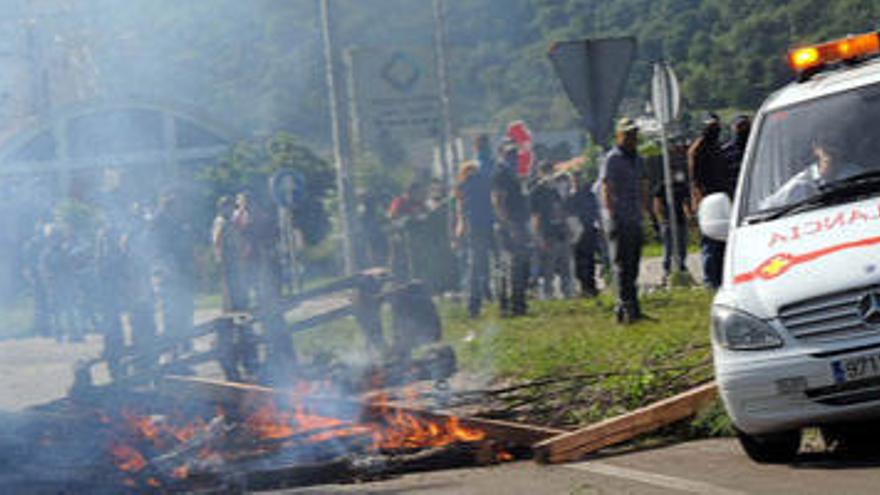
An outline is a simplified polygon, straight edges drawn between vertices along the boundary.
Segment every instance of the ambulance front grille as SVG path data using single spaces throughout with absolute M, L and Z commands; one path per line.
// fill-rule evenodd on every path
M 781 307 L 779 314 L 781 322 L 793 337 L 800 340 L 810 342 L 818 342 L 858 338 L 880 333 L 880 328 L 867 325 L 860 315 L 859 304 L 866 295 L 873 291 L 880 293 L 880 287 L 872 286 L 844 291 L 807 300 Z

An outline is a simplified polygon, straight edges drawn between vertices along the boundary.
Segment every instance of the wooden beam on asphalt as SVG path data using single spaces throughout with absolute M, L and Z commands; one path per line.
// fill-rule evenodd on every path
M 439 422 L 450 420 L 455 415 L 441 411 L 432 411 L 390 403 L 368 402 L 352 399 L 298 393 L 256 385 L 192 377 L 167 376 L 159 384 L 159 393 L 165 396 L 172 396 L 182 398 L 192 398 L 226 406 L 251 408 L 277 398 L 299 400 L 312 406 L 319 412 L 323 410 L 332 410 L 346 414 L 356 415 L 360 420 L 378 418 L 385 414 L 406 413 L 427 420 Z M 489 419 L 470 417 L 458 417 L 459 424 L 465 427 L 484 431 L 490 438 L 517 446 L 527 447 L 543 440 L 561 435 L 565 430 L 547 427 Z
M 653 431 L 661 427 L 690 417 L 716 397 L 717 393 L 715 381 L 697 387 L 675 396 L 668 398 L 619 416 L 611 418 L 575 431 L 570 432 L 536 443 L 533 447 L 536 461 L 544 463 L 557 463 L 574 461 L 603 448 L 627 441 L 639 435 Z

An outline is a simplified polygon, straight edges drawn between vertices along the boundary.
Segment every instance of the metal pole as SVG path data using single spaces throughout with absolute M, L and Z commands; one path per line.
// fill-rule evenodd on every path
M 334 55 L 334 51 L 331 27 L 332 27 L 329 0 L 320 0 L 321 18 L 321 27 L 325 58 L 328 96 L 329 101 L 335 164 L 336 164 L 336 181 L 339 197 L 339 211 L 345 272 L 348 276 L 356 271 L 355 255 L 352 228 L 354 224 L 354 211 L 353 190 L 350 172 L 350 163 L 347 155 L 343 150 L 341 122 L 339 116 L 339 104 L 336 89 Z
M 673 180 L 671 168 L 665 124 L 661 123 L 660 129 L 663 158 L 664 183 L 665 187 L 665 198 L 667 205 L 667 220 L 669 224 L 669 231 L 671 246 L 671 272 L 672 276 L 670 281 L 673 285 L 677 284 L 677 276 L 680 272 L 679 267 L 680 261 L 684 255 L 679 249 L 679 240 L 678 223 L 675 214 L 675 200 L 673 188 Z
M 434 0 L 433 4 L 435 20 L 435 56 L 437 77 L 439 85 L 443 127 L 441 133 L 441 144 L 440 155 L 443 166 L 443 175 L 444 187 L 451 191 L 453 175 L 453 164 L 459 164 L 459 159 L 457 149 L 455 145 L 454 128 L 452 120 L 451 103 L 451 92 L 448 74 L 448 63 L 446 55 L 445 0 Z

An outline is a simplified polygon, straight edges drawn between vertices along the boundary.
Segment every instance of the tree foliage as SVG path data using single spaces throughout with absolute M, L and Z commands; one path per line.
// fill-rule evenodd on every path
M 305 197 L 295 216 L 307 242 L 312 245 L 319 243 L 327 235 L 330 224 L 325 203 L 335 187 L 333 170 L 329 163 L 318 156 L 289 133 L 281 132 L 269 136 L 256 138 L 239 142 L 225 158 L 203 170 L 201 179 L 208 184 L 214 200 L 224 195 L 232 196 L 243 191 L 250 191 L 256 199 L 269 207 L 270 194 L 268 185 L 271 177 L 280 170 L 293 170 L 304 176 L 306 192 Z
M 784 53 L 794 45 L 875 29 L 880 15 L 880 4 L 875 0 L 793 0 L 782 2 L 739 0 L 446 0 L 449 66 L 456 124 L 460 127 L 499 127 L 508 119 L 523 118 L 535 128 L 561 128 L 575 126 L 578 118 L 568 103 L 545 54 L 553 41 L 620 35 L 637 36 L 640 52 L 627 88 L 628 98 L 647 99 L 652 62 L 662 58 L 670 61 L 681 79 L 686 108 L 754 108 L 768 93 L 792 78 L 784 62 Z M 92 0 L 101 6 L 102 29 L 114 34 L 95 38 L 95 59 L 106 90 L 126 93 L 149 92 L 171 95 L 217 114 L 242 129 L 287 130 L 325 149 L 329 146 L 329 125 L 317 0 L 179 2 L 171 0 L 131 0 L 121 9 L 114 0 Z M 340 53 L 353 46 L 431 46 L 434 39 L 433 2 L 406 0 L 332 0 L 334 33 Z

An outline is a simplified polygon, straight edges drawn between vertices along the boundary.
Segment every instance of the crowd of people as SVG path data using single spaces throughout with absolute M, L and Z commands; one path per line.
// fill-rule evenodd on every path
M 148 358 L 135 361 L 139 366 L 154 366 L 162 345 L 172 342 L 173 352 L 180 354 L 191 350 L 188 336 L 194 325 L 195 302 L 200 276 L 196 252 L 210 240 L 203 239 L 205 228 L 197 228 L 190 201 L 177 190 L 169 189 L 160 194 L 156 208 L 146 208 L 137 203 L 119 208 L 123 201 L 113 201 L 91 213 L 99 225 L 86 227 L 64 220 L 41 222 L 26 247 L 24 272 L 34 294 L 34 328 L 37 334 L 69 342 L 83 341 L 87 334 L 96 333 L 104 336 L 103 357 L 107 360 L 111 375 L 117 377 L 133 371 L 122 367 L 124 356 L 135 353 Z M 228 313 L 242 312 L 265 304 L 281 295 L 280 261 L 276 251 L 279 225 L 275 209 L 242 192 L 235 198 L 224 196 L 219 199 L 210 239 L 220 272 L 223 310 Z M 228 377 L 238 379 L 244 373 L 257 373 L 253 333 L 247 325 L 230 326 L 229 331 L 218 332 L 221 363 Z
M 703 198 L 719 191 L 732 197 L 751 125 L 747 116 L 737 117 L 732 124 L 730 142 L 721 143 L 721 120 L 714 114 L 706 115 L 701 135 L 691 143 L 681 137 L 673 140 L 670 151 L 672 176 L 672 212 L 667 197 L 666 182 L 662 179 L 649 180 L 644 159 L 639 156 L 639 128 L 631 118 L 617 122 L 614 145 L 601 159 L 598 167 L 559 171 L 553 162 L 540 162 L 531 176 L 519 176 L 517 143 L 504 139 L 494 150 L 488 135 L 479 135 L 474 142 L 474 159 L 460 166 L 454 193 L 456 204 L 452 246 L 459 254 L 465 274 L 461 290 L 467 294 L 467 309 L 470 317 L 478 317 L 486 300 L 498 299 L 503 316 L 525 315 L 530 293 L 541 298 L 597 296 L 603 274 L 609 274 L 617 294 L 616 320 L 625 324 L 645 317 L 639 305 L 637 281 L 647 224 L 653 225 L 663 246 L 664 284 L 675 270 L 687 274 L 686 258 L 689 228 Z M 396 222 L 428 212 L 429 188 L 417 181 L 391 203 L 387 216 Z M 704 286 L 714 290 L 720 285 L 725 244 L 702 235 L 700 245 Z M 391 265 L 407 263 L 405 256 L 395 255 L 392 242 Z M 673 246 L 673 229 L 676 233 L 677 246 Z
M 617 298 L 616 319 L 623 324 L 645 317 L 639 305 L 637 281 L 646 226 L 653 223 L 664 246 L 663 272 L 687 271 L 682 254 L 686 253 L 688 228 L 703 198 L 718 191 L 732 196 L 750 128 L 748 117 L 738 117 L 731 125 L 731 141 L 721 144 L 721 119 L 709 113 L 699 137 L 691 143 L 676 138 L 669 152 L 674 162 L 671 212 L 664 180 L 647 181 L 645 162 L 639 155 L 639 128 L 631 118 L 617 122 L 614 145 L 599 161 L 599 167 L 559 170 L 551 162 L 540 162 L 531 175 L 521 176 L 519 144 L 507 139 L 494 146 L 487 135 L 479 135 L 474 143 L 475 159 L 460 166 L 453 195 L 455 206 L 451 240 L 464 272 L 460 289 L 466 294 L 469 316 L 478 317 L 487 301 L 497 301 L 504 316 L 526 315 L 530 295 L 548 298 L 598 295 L 602 279 L 612 278 Z M 69 221 L 41 222 L 25 249 L 24 272 L 34 294 L 34 322 L 37 333 L 63 341 L 80 341 L 89 333 L 102 333 L 111 374 L 118 376 L 130 372 L 122 367 L 123 357 L 135 351 L 149 357 L 162 341 L 179 341 L 179 352 L 187 352 L 186 334 L 193 326 L 198 279 L 196 252 L 211 242 L 219 273 L 223 312 L 233 314 L 271 307 L 281 298 L 284 272 L 279 248 L 283 235 L 278 209 L 266 198 L 245 193 L 219 198 L 211 229 L 204 228 L 177 190 L 163 192 L 154 209 L 112 200 L 100 214 L 100 227 L 79 230 Z M 415 182 L 385 210 L 378 201 L 364 200 L 358 233 L 362 266 L 388 263 L 393 273 L 406 280 L 413 277 L 405 246 L 388 235 L 387 222 L 399 226 L 446 203 L 441 182 Z M 221 365 L 230 380 L 258 374 L 255 331 L 247 324 L 229 324 L 218 339 Z M 704 284 L 711 289 L 720 286 L 725 244 L 703 236 L 700 243 Z M 272 315 L 263 315 L 270 351 L 282 362 L 295 362 L 291 339 L 282 337 L 283 321 L 274 321 Z M 677 230 L 677 250 L 672 247 L 672 230 Z

